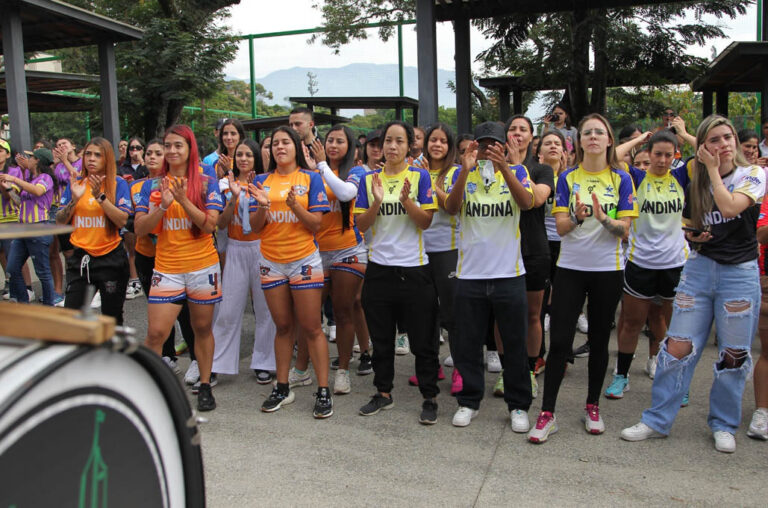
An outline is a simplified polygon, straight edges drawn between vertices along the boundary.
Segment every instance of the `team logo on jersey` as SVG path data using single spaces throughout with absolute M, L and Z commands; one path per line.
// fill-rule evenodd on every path
M 634 203 L 635 199 L 634 194 L 632 193 L 630 193 L 627 198 L 627 201 L 629 205 L 632 205 Z
M 477 188 L 477 184 L 470 182 L 471 183 L 467 183 L 466 189 L 469 194 L 473 194 L 476 192 Z
M 732 184 L 728 185 L 728 190 L 729 192 L 733 192 L 734 188 L 734 186 L 735 185 Z
M 610 186 L 610 185 L 606 187 L 604 195 L 606 197 L 615 197 L 613 193 L 614 190 L 612 186 Z
M 499 193 L 500 195 L 505 194 L 509 194 L 510 192 L 506 183 L 507 182 L 502 182 L 499 189 Z M 524 183 L 523 181 L 523 185 L 525 185 Z
M 162 275 L 156 272 L 154 272 L 152 277 L 151 280 L 151 286 L 153 287 L 157 287 L 160 283 L 162 279 Z
M 141 197 L 141 193 L 139 192 L 138 192 L 133 195 L 133 200 L 136 204 L 137 203 L 139 202 Z
M 327 197 L 325 193 L 325 192 L 322 191 L 318 193 L 317 197 L 317 201 L 320 202 L 327 201 Z
M 301 266 L 301 272 L 302 280 L 310 280 L 312 276 L 312 266 L 310 265 L 305 265 Z
M 263 186 L 263 190 L 267 193 L 269 193 L 270 189 L 270 187 L 268 186 Z
M 396 189 L 397 185 L 395 184 L 396 185 L 389 186 L 388 191 L 391 194 L 393 194 L 395 189 Z
M 302 196 L 306 194 L 307 192 L 307 187 L 302 185 L 297 185 L 293 186 L 293 188 L 294 193 L 298 196 Z
M 359 260 L 358 256 L 352 256 L 350 257 L 342 258 L 341 263 L 342 264 L 358 264 Z
M 678 193 L 677 189 L 674 183 L 675 182 L 670 182 L 669 187 L 669 192 L 674 193 Z
M 649 182 L 646 187 L 646 192 L 650 192 L 651 190 L 651 183 Z
M 580 191 L 580 184 L 576 183 L 574 183 L 573 186 L 573 192 L 576 193 Z
M 431 186 L 427 191 L 426 195 L 428 198 L 432 198 L 433 192 Z
M 262 276 L 266 276 L 269 274 L 270 270 L 270 268 L 262 265 L 260 265 L 260 275 Z
M 118 200 L 118 205 L 126 205 L 128 204 L 126 199 L 123 197 L 124 198 L 120 198 L 119 202 Z
M 218 200 L 218 196 L 216 192 L 212 192 L 210 193 L 209 193 L 207 198 L 209 202 L 210 201 L 216 201 Z

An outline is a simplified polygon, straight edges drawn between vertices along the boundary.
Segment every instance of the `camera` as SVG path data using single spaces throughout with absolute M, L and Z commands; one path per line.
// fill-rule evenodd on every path
M 550 116 L 552 120 L 552 121 L 556 122 L 559 121 L 560 116 L 559 113 L 553 112 Z

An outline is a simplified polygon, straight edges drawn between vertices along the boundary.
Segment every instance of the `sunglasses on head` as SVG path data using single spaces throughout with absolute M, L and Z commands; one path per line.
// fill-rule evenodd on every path
M 663 114 L 663 116 L 675 116 L 675 112 L 673 111 L 664 111 Z

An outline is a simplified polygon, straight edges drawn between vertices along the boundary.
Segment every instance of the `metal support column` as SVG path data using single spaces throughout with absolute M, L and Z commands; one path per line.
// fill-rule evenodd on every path
M 523 107 L 522 94 L 522 89 L 518 88 L 513 88 L 513 108 L 514 114 L 523 114 L 522 105 Z
M 509 88 L 503 87 L 504 88 L 499 88 L 498 93 L 499 106 L 500 116 L 499 121 L 505 121 L 510 115 L 510 92 Z
M 437 122 L 438 97 L 437 90 L 437 65 L 436 42 L 436 24 L 434 12 L 434 0 L 417 0 L 416 7 L 418 80 L 419 100 L 421 112 L 421 123 L 428 125 Z
M 256 93 L 255 82 L 255 74 L 254 51 L 254 42 L 253 37 L 248 37 L 249 49 L 250 79 L 251 114 L 251 117 L 255 119 L 257 115 Z
M 460 17 L 454 21 L 455 43 L 455 68 L 456 90 L 457 128 L 459 133 L 471 132 L 472 125 L 471 96 L 471 63 L 470 40 L 470 26 L 468 17 Z
M 100 93 L 102 110 L 103 128 L 103 136 L 113 144 L 113 147 L 117 148 L 120 138 L 120 131 L 118 105 L 116 72 L 114 42 L 100 42 L 98 47 L 100 80 Z
M 15 150 L 31 150 L 32 144 L 26 85 L 24 53 L 22 31 L 22 23 L 19 10 L 12 5 L 3 8 L 2 30 L 6 88 L 11 137 Z
M 702 117 L 705 118 L 713 113 L 713 94 L 711 90 L 704 90 L 702 93 Z
M 763 98 L 768 98 L 768 74 L 766 74 L 766 71 L 763 67 L 761 75 L 761 94 Z M 765 124 L 768 120 L 768 100 L 763 100 L 761 106 L 761 126 Z
M 728 116 L 728 89 L 717 89 L 716 92 L 716 111 L 717 113 L 726 117 Z

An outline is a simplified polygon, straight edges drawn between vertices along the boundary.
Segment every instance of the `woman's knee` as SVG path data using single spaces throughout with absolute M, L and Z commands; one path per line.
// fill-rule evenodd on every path
M 667 353 L 678 359 L 682 359 L 693 353 L 693 343 L 691 339 L 679 337 L 667 337 L 663 346 Z

